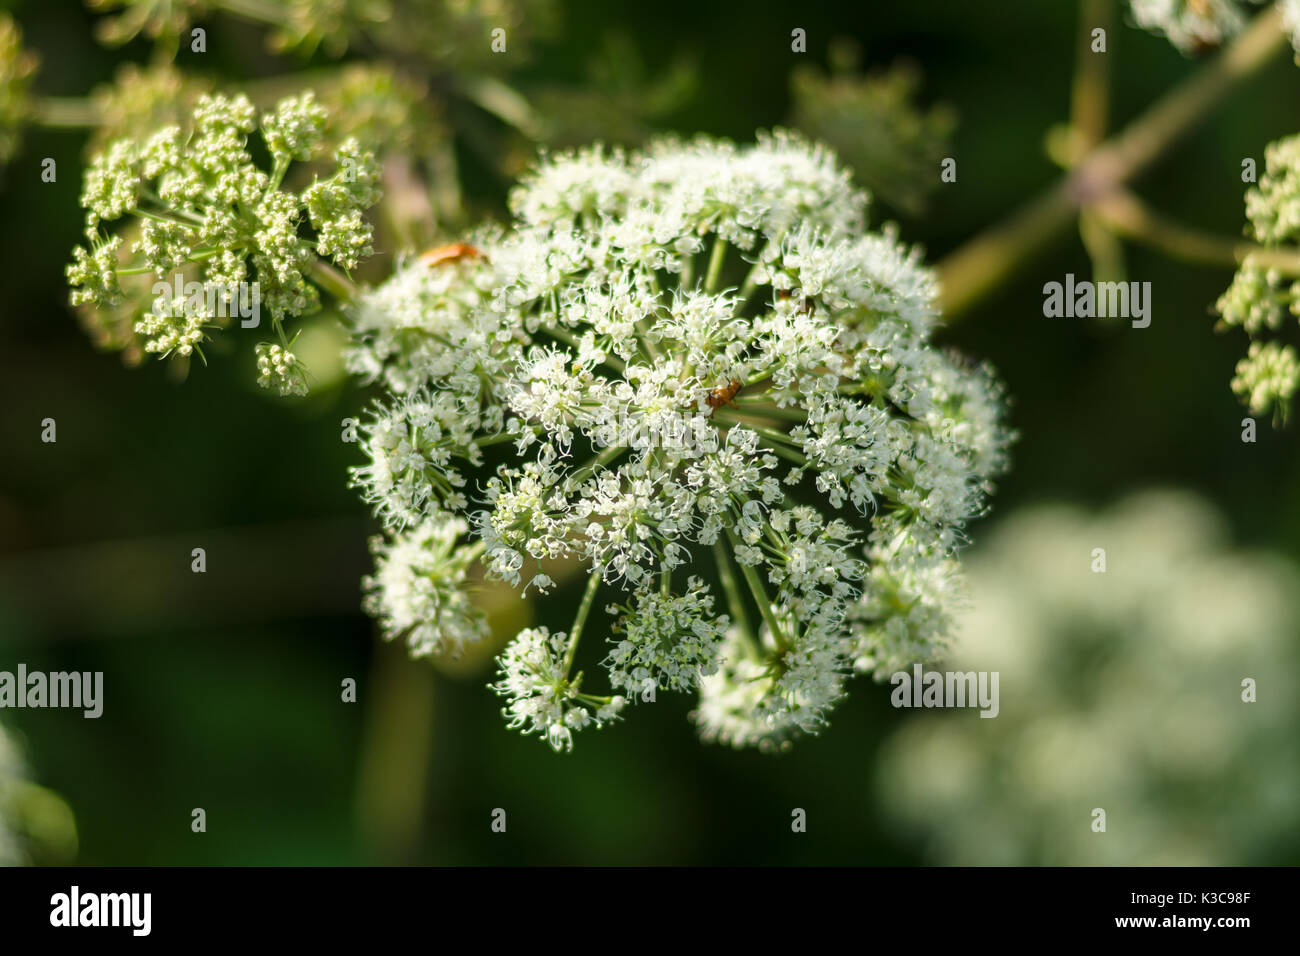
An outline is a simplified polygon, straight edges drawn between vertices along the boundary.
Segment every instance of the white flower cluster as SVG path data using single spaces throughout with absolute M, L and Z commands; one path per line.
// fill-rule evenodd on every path
M 553 634 L 544 627 L 525 629 L 514 639 L 499 658 L 498 667 L 500 679 L 492 688 L 509 702 L 504 710 L 510 729 L 521 729 L 524 734 L 540 733 L 555 751 L 572 751 L 572 732 L 593 724 L 597 729 L 606 723 L 617 719 L 626 702 L 622 696 L 600 698 L 580 693 L 581 675 L 571 680 L 568 675 L 568 642 L 564 631 Z
M 692 576 L 687 582 L 687 592 L 682 595 L 664 594 L 657 590 L 638 591 L 629 607 L 612 606 L 609 612 L 623 616 L 612 629 L 620 638 L 614 645 L 606 661 L 612 685 L 630 694 L 647 694 L 661 686 L 671 690 L 692 691 L 698 686 L 700 678 L 716 672 L 718 655 L 728 619 L 713 615 L 713 600 L 700 578 Z
M 1300 0 L 1279 0 L 1283 21 L 1283 27 L 1291 41 L 1293 48 L 1296 52 L 1297 62 L 1300 62 Z
M 645 700 L 654 689 L 700 691 L 696 718 L 704 738 L 767 747 L 821 726 L 851 673 L 929 657 L 942 643 L 965 522 L 983 511 L 991 480 L 1006 464 L 1001 390 L 987 369 L 968 366 L 929 344 L 936 313 L 933 277 L 892 234 L 866 231 L 867 200 L 827 150 L 781 131 L 745 148 L 710 140 L 658 142 L 636 155 L 590 149 L 545 159 L 512 193 L 513 229 L 487 231 L 409 262 L 359 304 L 349 367 L 391 391 L 365 424 L 367 463 L 353 480 L 393 535 L 454 514 L 467 521 L 491 576 L 545 593 L 567 567 L 585 566 L 589 585 L 573 627 L 563 633 L 527 630 L 503 654 L 499 684 L 512 725 L 541 733 L 557 748 L 570 746 L 572 730 L 613 717 L 623 698 L 584 695 L 569 672 L 597 589 L 617 590 L 606 666 L 614 691 Z M 714 613 L 716 585 L 728 613 Z
M 1228 520 L 1204 499 L 1181 490 L 1153 488 L 1096 511 L 1064 503 L 1035 504 L 999 521 L 967 563 L 973 607 L 957 614 L 954 629 L 961 637 L 943 665 L 948 672 L 998 672 L 1003 703 L 997 719 L 982 720 L 961 709 L 929 712 L 904 721 L 882 747 L 874 776 L 881 807 L 902 836 L 916 838 L 932 864 L 996 866 L 1224 866 L 1268 862 L 1300 826 L 1300 804 L 1287 796 L 1300 790 L 1300 750 L 1294 745 L 1300 702 L 1291 678 L 1300 663 L 1300 569 L 1282 554 L 1231 547 Z M 1078 822 L 1079 808 L 1099 807 L 1125 827 L 1125 840 L 1106 840 Z M 1100 544 L 1123 561 L 1123 571 L 1091 573 L 1091 552 Z M 1286 675 L 1278 696 L 1265 703 L 1260 675 Z M 1244 703 L 1245 686 L 1260 681 L 1260 703 Z
M 308 391 L 305 369 L 295 355 L 279 345 L 271 343 L 259 343 L 255 348 L 258 372 L 258 384 L 265 388 L 275 387 L 280 395 L 305 395 Z
M 389 540 L 376 537 L 371 544 L 376 556 L 376 572 L 362 582 L 367 592 L 366 610 L 378 618 L 387 637 L 405 639 L 413 657 L 425 656 L 448 650 L 456 652 L 486 636 L 486 623 L 483 613 L 474 605 L 466 589 L 467 570 L 477 556 L 475 549 L 462 547 L 467 525 L 462 521 L 440 513 L 412 529 Z

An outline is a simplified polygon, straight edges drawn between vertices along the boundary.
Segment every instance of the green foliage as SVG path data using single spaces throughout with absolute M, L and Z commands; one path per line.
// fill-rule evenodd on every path
M 31 80 L 37 66 L 37 58 L 23 48 L 21 32 L 11 17 L 0 13 L 0 164 L 6 162 L 17 151 L 21 136 L 21 127 L 27 121 L 30 108 L 29 96 Z

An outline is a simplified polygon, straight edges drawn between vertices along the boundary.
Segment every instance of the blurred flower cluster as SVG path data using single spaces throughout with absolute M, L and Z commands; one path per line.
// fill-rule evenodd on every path
M 59 795 L 32 782 L 14 737 L 0 725 L 0 866 L 14 866 L 32 863 L 55 864 L 67 863 L 75 855 L 77 844 L 76 827 L 71 810 Z
M 1161 490 L 1135 494 L 1097 515 L 1066 504 L 1035 506 L 1008 516 L 967 559 L 973 606 L 961 616 L 950 669 L 1000 672 L 1001 708 L 997 719 L 980 719 L 968 711 L 926 713 L 907 721 L 885 747 L 878 773 L 880 797 L 906 829 L 923 839 L 932 862 L 970 865 L 1220 865 L 1269 862 L 1300 823 L 1294 796 L 1300 786 L 1300 753 L 1294 744 L 1300 706 L 1292 680 L 1297 664 L 1294 638 L 1300 619 L 1300 571 L 1281 556 L 1232 548 L 1217 513 L 1191 493 Z M 1091 570 L 1094 548 L 1106 550 L 1106 573 Z M 1098 807 L 1106 812 L 1106 831 L 1094 833 L 1092 812 Z M 1256 681 L 1256 702 L 1243 701 L 1245 678 Z
M 31 107 L 29 93 L 31 81 L 37 66 L 37 57 L 23 48 L 21 32 L 9 14 L 0 13 L 0 166 L 8 161 L 18 149 L 22 128 L 26 122 Z
M 1131 14 L 1136 25 L 1152 32 L 1166 36 L 1173 45 L 1185 53 L 1199 52 L 1218 46 L 1241 31 L 1248 19 L 1251 6 L 1258 6 L 1268 0 L 1130 0 Z
M 499 27 L 521 46 L 553 27 L 554 14 L 550 0 L 283 0 L 88 0 L 90 7 L 108 14 L 97 23 L 101 42 L 117 47 L 143 35 L 172 55 L 193 26 L 224 14 L 268 27 L 268 45 L 273 51 L 309 55 L 319 49 L 332 56 L 340 55 L 356 44 L 372 44 L 413 53 L 458 66 L 475 66 L 492 54 L 478 39 Z
M 588 585 L 569 631 L 525 630 L 502 654 L 498 684 L 512 724 L 568 749 L 575 729 L 604 723 L 657 690 L 698 690 L 701 735 L 739 746 L 774 746 L 821 726 L 853 670 L 881 675 L 906 662 L 928 658 L 944 642 L 965 523 L 981 512 L 1008 445 L 999 386 L 988 371 L 947 355 L 928 342 L 936 315 L 933 277 L 892 234 L 866 230 L 867 199 L 828 150 L 784 132 L 744 148 L 713 140 L 661 141 L 633 154 L 591 148 L 546 158 L 513 190 L 511 229 L 486 228 L 466 242 L 410 261 L 357 305 L 350 368 L 392 392 L 365 423 L 368 464 L 355 472 L 355 481 L 390 531 L 369 601 L 392 637 L 404 637 L 419 654 L 474 638 L 475 629 L 456 596 L 464 569 L 411 543 L 465 536 L 495 578 L 546 593 L 567 564 L 585 565 Z M 592 693 L 574 664 L 579 638 L 602 590 L 610 590 L 610 694 Z M 412 605 L 442 609 L 444 627 L 411 627 Z M 713 564 L 720 595 L 696 572 Z M 480 490 L 470 478 L 495 464 Z
M 1278 0 L 1282 15 L 1283 25 L 1291 41 L 1293 47 L 1296 52 L 1297 62 L 1300 63 L 1300 0 Z

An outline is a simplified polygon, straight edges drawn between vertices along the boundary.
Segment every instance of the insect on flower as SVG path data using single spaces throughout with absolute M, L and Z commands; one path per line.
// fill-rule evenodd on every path
M 429 249 L 420 255 L 419 261 L 430 267 L 471 259 L 485 258 L 477 248 L 469 244 L 457 242 Z
M 734 405 L 734 399 L 743 386 L 741 381 L 733 378 L 727 385 L 710 390 L 706 402 L 710 408 L 715 410 L 725 405 Z

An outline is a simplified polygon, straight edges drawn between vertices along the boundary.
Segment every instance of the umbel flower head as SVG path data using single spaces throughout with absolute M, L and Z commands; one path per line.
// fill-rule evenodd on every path
M 409 263 L 360 302 L 349 366 L 394 393 L 372 410 L 366 426 L 367 462 L 353 478 L 397 542 L 427 523 L 463 518 L 490 576 L 548 593 L 567 567 L 584 567 L 588 580 L 573 625 L 565 631 L 525 630 L 503 653 L 498 684 L 511 725 L 568 749 L 574 730 L 602 724 L 660 691 L 697 691 L 700 734 L 738 746 L 773 746 L 820 727 L 854 669 L 882 675 L 902 663 L 928 658 L 942 646 L 965 522 L 981 513 L 1010 436 L 1001 423 L 1003 396 L 991 373 L 945 354 L 928 341 L 937 315 L 933 277 L 892 234 L 866 230 L 867 199 L 827 150 L 782 132 L 744 148 L 713 140 L 661 141 L 634 155 L 594 148 L 544 159 L 514 190 L 513 224 Z M 605 636 L 609 694 L 593 691 L 573 669 L 581 635 Z M 395 548 L 385 558 L 399 593 L 375 592 L 378 608 L 402 603 Z M 606 625 L 588 619 L 599 606 L 607 611 Z
M 125 304 L 139 305 L 143 289 L 150 289 L 151 306 L 133 322 L 131 341 L 117 332 L 96 337 L 102 341 L 167 357 L 203 356 L 202 342 L 237 316 L 246 327 L 259 326 L 265 309 L 277 341 L 256 346 L 260 382 L 289 395 L 305 391 L 304 371 L 291 352 L 283 322 L 314 311 L 321 304 L 316 285 L 332 265 L 348 271 L 371 252 L 371 230 L 361 213 L 379 199 L 377 161 L 350 138 L 334 149 L 332 176 L 317 177 L 298 194 L 283 185 L 292 164 L 319 160 L 324 148 L 327 114 L 310 92 L 285 99 L 261 118 L 245 96 L 199 95 L 188 126 L 169 126 L 145 140 L 121 137 L 95 156 L 85 174 L 81 202 L 86 212 L 86 245 L 76 247 L 67 271 L 73 305 L 93 304 L 110 318 Z M 248 139 L 258 127 L 271 163 L 267 172 L 255 164 Z M 140 226 L 137 230 L 105 229 L 125 219 Z
M 1272 409 L 1276 420 L 1288 418 L 1292 398 L 1300 384 L 1300 361 L 1293 346 L 1275 341 L 1260 341 L 1263 335 L 1281 330 L 1287 317 L 1300 318 L 1300 216 L 1300 134 L 1271 143 L 1265 150 L 1265 170 L 1257 184 L 1246 192 L 1247 234 L 1264 248 L 1261 253 L 1246 256 L 1228 288 L 1215 304 L 1223 327 L 1240 326 L 1252 339 L 1246 356 L 1238 363 L 1231 387 L 1254 414 L 1263 414 Z

